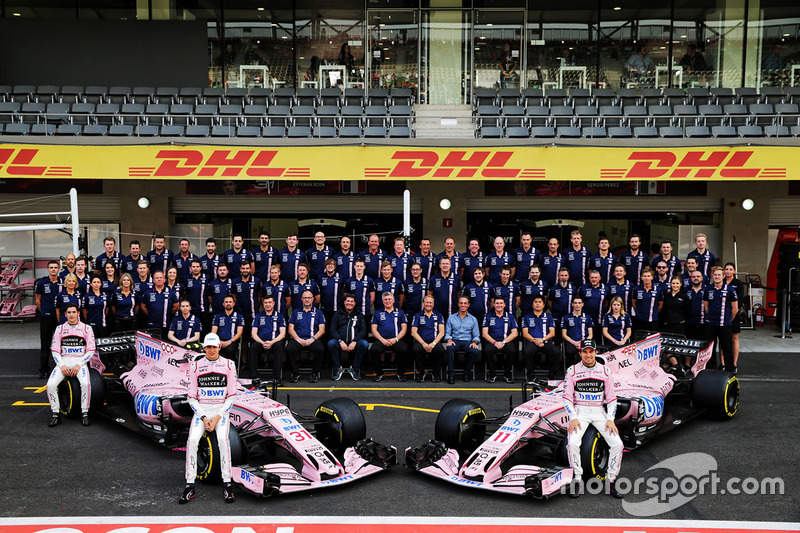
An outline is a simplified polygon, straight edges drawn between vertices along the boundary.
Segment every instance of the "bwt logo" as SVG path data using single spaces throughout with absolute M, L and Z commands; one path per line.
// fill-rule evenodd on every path
M 514 168 L 507 165 L 514 152 L 508 151 L 477 150 L 473 151 L 461 150 L 452 150 L 441 156 L 437 152 L 424 150 L 401 150 L 394 153 L 390 159 L 398 161 L 393 168 L 365 168 L 365 178 L 445 178 L 449 177 L 466 178 L 478 177 L 492 179 L 545 178 L 545 169 L 530 169 Z
M 151 359 L 155 361 L 159 361 L 161 356 L 161 349 L 147 344 L 139 340 L 139 353 L 145 357 Z
M 660 417 L 662 415 L 664 404 L 664 398 L 660 396 L 654 396 L 652 397 L 642 397 L 641 399 L 644 405 L 645 417 L 648 419 Z
M 627 179 L 652 180 L 663 178 L 709 178 L 716 177 L 738 179 L 761 177 L 774 179 L 786 176 L 786 168 L 766 168 L 748 167 L 747 163 L 755 151 L 742 151 L 727 150 L 723 151 L 690 151 L 679 160 L 677 155 L 671 152 L 635 151 L 630 154 L 628 161 L 637 161 L 625 173 L 625 169 L 601 169 L 601 177 L 623 177 Z
M 656 356 L 658 351 L 658 345 L 653 345 L 642 349 L 637 349 L 637 362 L 642 363 Z
M 204 177 L 237 177 L 241 175 L 254 178 L 310 178 L 310 168 L 292 168 L 273 165 L 273 161 L 277 154 L 278 150 L 214 150 L 207 158 L 200 150 L 160 150 L 154 158 L 162 161 L 158 167 L 129 167 L 129 175 L 143 177 L 187 177 L 191 176 Z
M 141 415 L 157 416 L 159 409 L 159 397 L 148 395 L 140 394 L 136 396 L 135 406 L 136 412 Z

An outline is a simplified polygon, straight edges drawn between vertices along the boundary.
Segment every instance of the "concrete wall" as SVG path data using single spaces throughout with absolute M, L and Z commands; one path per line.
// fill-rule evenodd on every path
M 482 197 L 484 193 L 483 182 L 433 181 L 407 181 L 407 187 L 413 197 L 423 197 L 423 228 L 415 228 L 417 237 L 426 237 L 431 239 L 432 249 L 437 253 L 443 250 L 443 240 L 448 237 L 453 237 L 456 242 L 456 250 L 463 252 L 466 248 L 467 226 L 467 198 Z M 445 211 L 440 208 L 440 200 L 446 198 L 452 202 L 449 210 Z M 452 227 L 448 228 L 443 226 L 444 219 L 452 219 Z
M 160 180 L 143 182 L 132 180 L 107 180 L 104 184 L 104 195 L 120 197 L 120 233 L 125 234 L 134 234 L 151 235 L 155 231 L 169 233 L 170 225 L 170 197 L 185 195 L 185 182 L 180 180 L 176 181 Z M 119 246 L 122 251 L 127 251 L 129 241 L 135 237 L 126 235 Z M 138 206 L 139 197 L 147 197 L 150 201 L 149 208 L 143 209 Z M 150 250 L 149 236 L 136 239 L 142 243 L 142 250 Z

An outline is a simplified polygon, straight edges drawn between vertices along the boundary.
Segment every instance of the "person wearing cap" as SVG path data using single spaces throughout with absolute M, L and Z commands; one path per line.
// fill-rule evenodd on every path
M 223 497 L 226 503 L 233 503 L 235 499 L 232 488 L 232 472 L 230 456 L 229 431 L 230 420 L 229 414 L 236 392 L 237 376 L 234 362 L 220 356 L 220 337 L 215 333 L 208 333 L 203 342 L 205 356 L 192 362 L 189 372 L 189 384 L 187 399 L 194 413 L 190 427 L 186 449 L 186 485 L 178 503 L 185 504 L 195 497 L 195 480 L 197 476 L 197 457 L 199 441 L 206 432 L 216 434 L 220 455 L 219 461 L 223 482 Z
M 589 425 L 593 425 L 605 440 L 609 447 L 609 460 L 606 473 L 609 484 L 609 493 L 616 498 L 622 498 L 614 484 L 620 469 L 623 449 L 623 444 L 614 421 L 617 403 L 611 372 L 607 367 L 596 360 L 596 345 L 593 339 L 584 339 L 580 344 L 581 361 L 567 369 L 564 385 L 563 400 L 569 417 L 568 434 L 568 446 L 570 463 L 573 469 L 573 480 L 569 497 L 578 498 L 583 490 L 581 456 L 581 446 L 584 434 Z

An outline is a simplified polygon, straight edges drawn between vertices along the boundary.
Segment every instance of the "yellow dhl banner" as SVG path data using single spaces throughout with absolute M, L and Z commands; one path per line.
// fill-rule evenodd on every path
M 504 147 L 444 148 L 371 146 L 239 147 L 207 146 L 203 147 L 18 145 L 0 144 L 0 178 L 153 179 L 249 179 L 324 180 L 580 180 L 680 180 L 691 179 L 714 180 L 779 180 L 800 178 L 800 147 L 703 147 L 669 148 L 561 147 Z

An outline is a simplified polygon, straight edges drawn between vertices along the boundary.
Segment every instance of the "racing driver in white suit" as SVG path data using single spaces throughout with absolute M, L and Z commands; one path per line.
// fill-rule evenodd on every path
M 231 360 L 220 357 L 220 337 L 214 333 L 208 333 L 203 342 L 205 357 L 198 359 L 191 364 L 188 394 L 188 401 L 194 412 L 189 432 L 186 455 L 186 486 L 179 500 L 179 504 L 184 504 L 195 497 L 195 480 L 197 476 L 197 455 L 199 441 L 205 432 L 215 432 L 220 454 L 220 465 L 223 482 L 223 498 L 228 503 L 234 503 L 234 496 L 231 483 L 232 478 L 230 457 L 229 428 L 229 414 L 236 392 L 237 377 L 235 365 Z
M 581 362 L 570 367 L 566 372 L 563 398 L 570 420 L 568 428 L 568 443 L 570 462 L 574 472 L 574 479 L 570 496 L 576 498 L 583 492 L 582 478 L 583 470 L 581 463 L 580 449 L 584 434 L 590 425 L 594 425 L 609 446 L 609 463 L 607 469 L 607 477 L 609 484 L 609 493 L 616 498 L 623 498 L 616 490 L 615 480 L 619 472 L 623 449 L 623 444 L 614 421 L 617 401 L 609 369 L 596 361 L 596 345 L 594 340 L 584 339 L 581 343 Z

